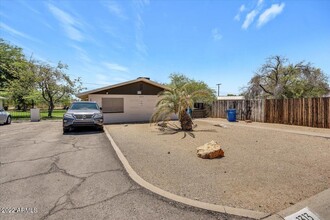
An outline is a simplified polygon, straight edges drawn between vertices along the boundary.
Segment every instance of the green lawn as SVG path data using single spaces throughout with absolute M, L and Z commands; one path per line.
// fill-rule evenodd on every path
M 46 110 L 41 109 L 40 111 L 40 115 L 41 119 L 62 119 L 64 114 L 67 111 L 65 110 L 54 110 L 52 114 L 52 118 L 49 118 L 48 115 L 48 111 Z M 9 111 L 13 119 L 24 120 L 24 119 L 26 120 L 30 119 L 30 111 L 26 111 L 26 112 L 14 110 L 15 111 Z

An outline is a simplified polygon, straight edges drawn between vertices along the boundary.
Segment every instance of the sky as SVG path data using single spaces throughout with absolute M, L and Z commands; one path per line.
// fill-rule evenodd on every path
M 294 63 L 304 60 L 323 70 L 325 74 L 330 75 L 330 1 L 326 0 L 55 0 L 0 0 L 0 37 L 12 44 L 23 48 L 25 55 L 55 65 L 60 61 L 69 65 L 69 69 L 65 72 L 72 78 L 81 77 L 84 86 L 89 90 L 127 81 L 143 76 L 160 83 L 168 83 L 170 73 L 181 73 L 193 79 L 203 81 L 216 91 L 220 82 L 220 95 L 239 94 L 267 58 L 274 55 L 284 56 Z

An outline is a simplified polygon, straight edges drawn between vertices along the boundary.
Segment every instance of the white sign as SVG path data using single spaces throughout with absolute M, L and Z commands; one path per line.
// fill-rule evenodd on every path
M 305 207 L 305 208 L 289 216 L 285 217 L 285 220 L 320 220 L 317 216 L 308 209 L 308 207 Z

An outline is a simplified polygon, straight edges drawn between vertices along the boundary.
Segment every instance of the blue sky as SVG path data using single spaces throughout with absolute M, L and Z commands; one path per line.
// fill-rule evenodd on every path
M 30 0 L 0 0 L 0 37 L 15 45 L 22 47 L 27 56 L 55 64 L 60 61 L 69 65 L 68 74 L 74 78 L 81 77 L 85 87 L 92 89 L 133 79 L 142 76 L 147 76 L 158 82 L 168 82 L 169 73 L 179 72 L 197 80 L 203 80 L 212 88 L 217 89 L 216 84 L 221 83 L 220 91 L 221 95 L 240 93 L 240 88 L 244 87 L 257 69 L 264 63 L 266 58 L 273 55 L 284 55 L 292 62 L 304 60 L 309 61 L 329 75 L 330 71 L 330 1 L 324 0 L 209 0 L 119 0 L 115 1 L 105 0 L 64 0 L 52 1 Z

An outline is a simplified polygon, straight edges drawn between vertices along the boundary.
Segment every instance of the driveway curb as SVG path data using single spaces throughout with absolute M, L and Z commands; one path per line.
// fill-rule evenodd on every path
M 230 207 L 226 206 L 218 205 L 211 204 L 194 200 L 179 196 L 163 190 L 153 185 L 146 181 L 137 174 L 130 165 L 128 161 L 123 154 L 111 136 L 108 130 L 105 128 L 104 130 L 109 140 L 119 159 L 123 165 L 129 175 L 136 183 L 150 191 L 158 195 L 177 202 L 194 207 L 206 210 L 227 214 L 256 219 L 263 219 L 271 215 L 270 214 L 261 212 L 244 209 Z
M 262 127 L 262 126 L 247 124 L 243 124 L 228 122 L 224 122 L 215 120 L 211 120 L 195 119 L 195 121 L 204 122 L 211 124 L 219 124 L 219 123 L 223 124 L 227 126 L 233 126 L 246 127 L 250 128 L 268 130 L 273 131 L 290 133 L 294 134 L 310 136 L 317 137 L 325 138 L 330 139 L 330 134 L 325 134 L 321 133 L 304 131 L 292 130 L 281 128 Z

